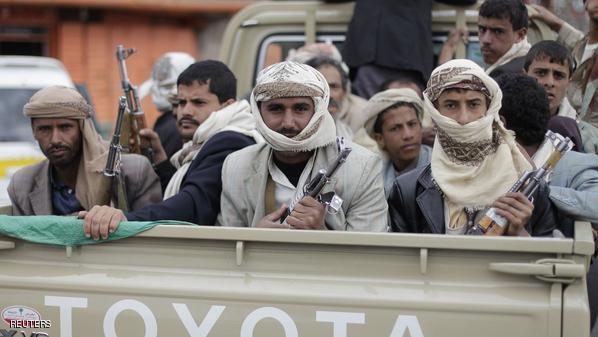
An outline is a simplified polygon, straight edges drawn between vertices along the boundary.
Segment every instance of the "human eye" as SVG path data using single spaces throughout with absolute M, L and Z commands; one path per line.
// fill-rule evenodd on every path
M 180 106 L 184 107 L 187 103 L 187 100 L 183 99 L 177 99 L 173 101 L 173 106 Z
M 546 70 L 542 69 L 538 69 L 534 72 L 537 76 L 541 76 L 542 77 L 546 75 Z
M 562 73 L 558 72 L 556 72 L 554 76 L 555 78 L 555 79 L 559 80 L 563 80 L 565 77 L 566 76 Z
M 196 106 L 201 106 L 205 104 L 205 101 L 204 101 L 200 99 L 191 99 L 191 103 Z
M 495 29 L 497 28 L 491 30 L 493 34 L 498 35 L 502 34 L 505 32 L 501 29 Z

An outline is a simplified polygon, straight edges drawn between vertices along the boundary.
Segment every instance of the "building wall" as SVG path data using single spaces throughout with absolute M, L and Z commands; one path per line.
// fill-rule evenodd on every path
M 126 60 L 129 78 L 133 84 L 139 86 L 150 77 L 154 61 L 164 53 L 170 51 L 184 51 L 198 58 L 198 51 L 196 35 L 193 27 L 178 24 L 174 22 L 155 22 L 152 16 L 133 15 L 117 13 L 106 13 L 101 22 L 59 22 L 57 32 L 57 44 L 58 48 L 56 57 L 62 60 L 75 82 L 86 84 L 94 104 L 98 121 L 110 129 L 117 113 L 117 100 L 122 93 L 115 51 L 118 44 L 136 48 L 137 52 Z M 158 114 L 151 101 L 151 97 L 147 96 L 142 101 L 142 107 L 146 113 L 148 125 L 152 126 Z

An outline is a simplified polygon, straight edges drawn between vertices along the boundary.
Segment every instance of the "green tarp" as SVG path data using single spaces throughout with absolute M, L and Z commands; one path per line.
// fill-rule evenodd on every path
M 166 221 L 143 222 L 133 221 L 122 221 L 114 233 L 110 234 L 107 240 L 100 240 L 96 241 L 91 238 L 85 237 L 83 229 L 83 220 L 73 216 L 14 216 L 0 215 L 0 234 L 32 242 L 68 246 L 84 245 L 116 240 L 129 237 L 152 228 L 160 224 L 181 225 L 196 225 L 188 222 Z

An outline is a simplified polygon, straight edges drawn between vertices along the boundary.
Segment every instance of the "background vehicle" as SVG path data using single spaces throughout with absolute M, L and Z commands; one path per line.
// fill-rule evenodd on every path
M 34 93 L 42 88 L 52 85 L 60 85 L 75 88 L 71 79 L 61 62 L 53 58 L 26 56 L 0 56 L 0 188 L 0 204 L 6 204 L 10 202 L 6 191 L 11 175 L 22 166 L 34 163 L 44 158 L 32 135 L 30 121 L 23 114 L 23 107 Z
M 285 59 L 291 49 L 300 47 L 306 43 L 315 42 L 331 42 L 341 49 L 344 42 L 348 24 L 352 16 L 354 6 L 354 2 L 334 3 L 325 3 L 314 1 L 265 1 L 250 5 L 235 15 L 228 25 L 223 38 L 220 59 L 230 67 L 237 77 L 237 91 L 240 96 L 248 94 L 252 90 L 257 72 L 266 66 Z M 479 44 L 477 22 L 478 4 L 470 6 L 451 6 L 434 2 L 432 17 L 432 28 L 434 55 L 437 57 L 450 32 L 456 28 L 466 27 L 469 33 L 468 45 L 461 44 L 457 50 L 455 58 L 468 58 L 483 66 Z M 530 25 L 528 36 L 531 44 L 542 39 L 555 39 L 556 37 L 544 23 L 533 21 Z

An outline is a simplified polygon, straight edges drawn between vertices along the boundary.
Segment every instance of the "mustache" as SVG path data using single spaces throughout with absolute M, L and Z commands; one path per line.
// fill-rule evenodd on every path
M 71 147 L 64 145 L 50 145 L 46 150 L 47 152 L 51 152 L 57 150 L 64 150 L 66 151 L 71 150 Z
M 284 127 L 277 130 L 276 131 L 277 133 L 282 134 L 288 137 L 290 136 L 288 135 L 292 135 L 293 137 L 297 135 L 302 131 L 296 128 L 286 128 Z
M 177 121 L 177 125 L 182 125 L 180 124 L 184 122 L 191 123 L 197 125 L 199 125 L 199 123 L 194 119 L 190 117 L 183 117 Z
M 332 98 L 330 98 L 329 101 L 329 108 L 333 108 L 340 109 L 340 105 L 338 101 Z

